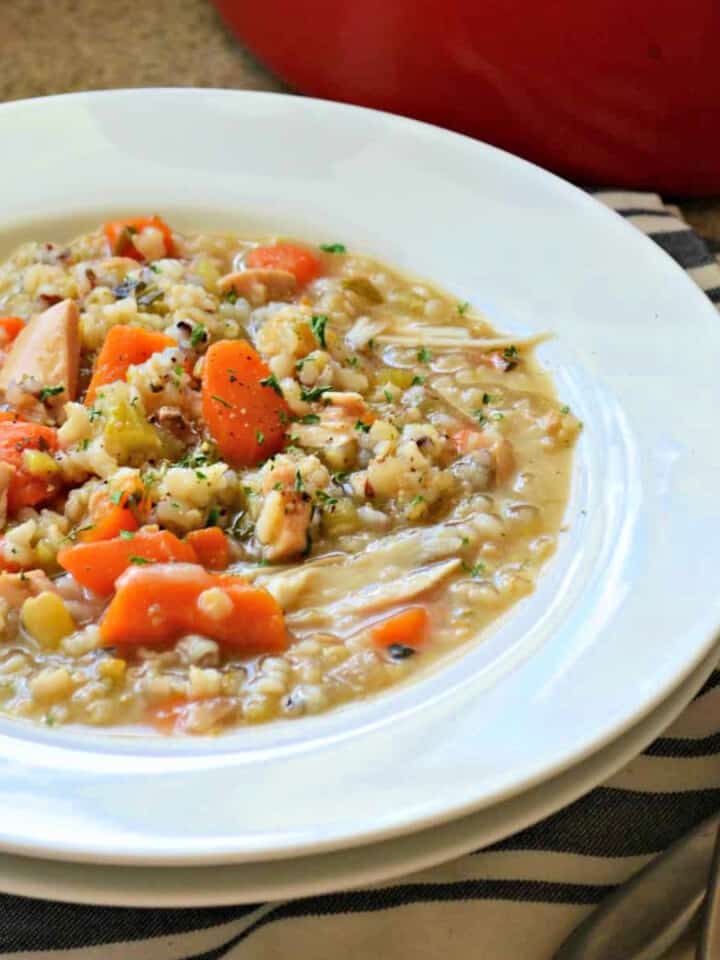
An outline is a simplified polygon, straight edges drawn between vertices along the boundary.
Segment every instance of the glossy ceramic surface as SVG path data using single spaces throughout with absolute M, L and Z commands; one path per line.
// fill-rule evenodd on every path
M 715 311 L 679 268 L 638 232 L 581 192 L 536 168 L 488 146 L 421 124 L 351 107 L 275 95 L 212 91 L 157 90 L 78 95 L 1 106 L 0 135 L 14 147 L 0 158 L 4 189 L 0 242 L 3 250 L 24 237 L 68 237 L 112 213 L 159 212 L 179 227 L 228 227 L 342 242 L 435 281 L 486 312 L 496 327 L 521 334 L 551 329 L 557 336 L 539 351 L 565 399 L 587 424 L 577 452 L 567 532 L 535 592 L 467 652 L 412 684 L 328 715 L 244 730 L 213 740 L 171 740 L 35 727 L 7 719 L 0 723 L 0 849 L 47 858 L 137 864 L 202 864 L 279 859 L 366 844 L 426 828 L 517 796 L 594 753 L 649 714 L 708 655 L 720 617 L 720 510 L 715 489 L 719 457 L 713 439 L 719 399 L 720 328 Z

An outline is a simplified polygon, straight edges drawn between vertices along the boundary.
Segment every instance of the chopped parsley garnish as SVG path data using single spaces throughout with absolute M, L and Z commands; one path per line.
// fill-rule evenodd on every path
M 285 425 L 289 422 L 289 418 L 287 412 L 283 409 L 278 410 L 278 418 L 281 424 Z
M 258 430 L 257 430 L 255 435 L 256 437 L 257 442 L 259 445 L 263 445 L 265 441 L 265 436 L 263 432 Z
M 504 359 L 509 360 L 515 361 L 520 356 L 517 349 L 513 344 L 503 350 L 503 355 Z
M 42 403 L 47 399 L 62 393 L 65 388 L 63 384 L 51 387 L 44 387 L 40 392 L 39 398 Z
M 303 416 L 298 420 L 299 423 L 308 425 L 313 424 L 320 422 L 320 417 L 316 414 L 311 413 Z
M 464 301 L 457 304 L 457 311 L 461 316 L 465 314 L 470 307 L 470 303 L 468 301 Z
M 195 475 L 197 479 L 203 480 L 207 480 L 207 475 L 202 471 L 198 469 L 195 470 Z
M 52 713 L 49 710 L 44 717 L 44 724 L 50 727 L 55 726 L 56 720 Z
M 301 388 L 301 400 L 305 402 L 314 402 L 320 400 L 325 393 L 332 390 L 332 386 L 327 385 L 323 386 L 317 386 L 309 389 L 305 387 Z
M 260 379 L 260 384 L 270 388 L 280 396 L 282 397 L 283 393 L 279 383 L 275 375 L 271 373 L 269 376 L 261 380 Z
M 353 368 L 357 367 L 360 359 L 356 356 L 352 356 L 346 359 L 347 365 Z
M 298 468 L 295 475 L 295 489 L 299 492 L 304 490 L 304 484 L 302 476 Z
M 327 243 L 320 245 L 320 249 L 327 253 L 344 254 L 346 251 L 346 246 L 341 243 Z
M 428 349 L 424 345 L 417 351 L 417 358 L 419 362 L 424 363 L 428 363 L 431 359 L 431 354 Z
M 157 274 L 162 272 L 160 268 L 155 264 L 149 264 L 149 269 L 153 272 Z
M 90 438 L 86 438 L 81 441 L 80 446 L 80 447 L 83 451 L 88 449 L 88 448 L 90 444 Z
M 235 304 L 237 302 L 238 296 L 236 292 L 231 289 L 225 295 L 225 300 L 231 304 Z
M 302 370 L 303 367 L 308 357 L 300 359 L 295 362 L 295 369 L 299 371 Z
M 124 492 L 120 490 L 114 492 L 110 495 L 110 499 L 113 504 L 118 505 L 120 504 L 122 499 L 124 495 Z
M 566 405 L 560 409 L 560 413 L 565 415 L 570 413 L 570 407 Z
M 367 424 L 360 420 L 357 420 L 355 424 L 355 429 L 362 432 L 367 434 L 370 430 L 372 424 Z
M 208 512 L 206 523 L 208 527 L 217 525 L 219 518 L 219 510 L 213 506 Z
M 478 410 L 473 411 L 473 415 L 477 421 L 480 426 L 484 425 L 487 421 L 487 417 L 481 409 L 476 409 Z
M 492 418 L 496 420 L 501 420 L 504 418 L 504 414 L 502 412 L 498 411 L 493 411 L 491 415 Z
M 225 407 L 231 409 L 232 405 L 223 398 L 215 394 L 212 394 L 211 398 Z
M 311 320 L 311 327 L 313 334 L 322 348 L 326 349 L 327 345 L 326 342 L 325 329 L 330 319 L 325 314 L 313 314 Z
M 420 495 L 415 495 L 410 502 L 410 505 L 413 506 L 418 505 L 425 502 L 424 496 Z
M 133 531 L 127 530 L 121 530 L 119 535 L 121 539 L 126 540 L 130 540 L 134 538 L 135 534 Z
M 469 537 L 465 536 L 463 536 L 461 541 L 463 545 L 469 545 L 470 541 Z
M 383 391 L 384 396 L 387 402 L 389 403 L 393 402 L 393 397 L 389 390 L 385 388 Z
M 95 407 L 91 407 L 88 411 L 88 416 L 91 423 L 95 422 L 102 414 L 101 410 Z
M 207 330 L 203 324 L 195 324 L 192 328 L 190 340 L 190 343 L 193 348 L 197 347 L 199 343 L 206 341 L 208 337 Z
M 469 564 L 463 561 L 462 568 L 465 572 L 469 573 L 471 577 L 476 577 L 480 574 L 485 571 L 485 564 L 481 562 L 478 562 L 472 565 Z
M 279 491 L 283 488 L 283 484 L 280 480 L 274 484 L 272 489 L 275 490 Z
M 349 476 L 349 472 L 339 472 L 334 474 L 332 478 L 334 483 L 341 485 L 347 480 Z
M 427 379 L 425 376 L 415 375 L 411 382 L 411 386 L 424 385 Z
M 482 402 L 484 404 L 488 404 L 496 401 L 498 399 L 487 392 L 483 393 Z
M 331 496 L 324 491 L 318 490 L 315 495 L 316 499 L 328 506 L 335 506 L 338 502 L 337 498 Z
M 140 556 L 134 555 L 128 556 L 128 561 L 133 564 L 138 565 L 146 565 L 152 562 L 146 558 Z

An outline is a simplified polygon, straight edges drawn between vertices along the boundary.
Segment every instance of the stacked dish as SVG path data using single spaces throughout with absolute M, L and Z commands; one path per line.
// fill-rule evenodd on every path
M 0 753 L 3 759 L 5 889 L 44 896 L 116 903 L 196 904 L 299 895 L 398 875 L 506 835 L 579 795 L 640 749 L 683 707 L 713 667 L 719 602 L 713 592 L 718 519 L 711 482 L 717 457 L 706 439 L 717 393 L 713 354 L 719 338 L 714 310 L 665 254 L 578 190 L 515 158 L 457 135 L 372 111 L 272 95 L 167 90 L 89 94 L 5 105 L 0 118 L 6 143 L 0 306 L 4 326 L 1 431 L 4 488 Z

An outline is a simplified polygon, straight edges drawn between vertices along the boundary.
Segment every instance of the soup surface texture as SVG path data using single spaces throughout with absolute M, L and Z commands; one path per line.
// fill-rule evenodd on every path
M 466 304 L 333 242 L 324 245 L 223 234 L 179 234 L 155 216 L 109 223 L 66 244 L 30 241 L 0 267 L 0 710 L 10 715 L 39 718 L 47 724 L 149 725 L 166 732 L 213 733 L 238 725 L 314 714 L 390 686 L 471 639 L 511 604 L 532 590 L 538 569 L 555 548 L 566 504 L 573 444 L 581 426 L 532 356 L 534 342 L 504 337 Z

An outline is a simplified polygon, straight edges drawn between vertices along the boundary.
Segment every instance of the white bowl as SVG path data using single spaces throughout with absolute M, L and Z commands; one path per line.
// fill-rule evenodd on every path
M 717 493 L 716 411 L 720 408 L 720 328 L 716 312 L 676 265 L 643 236 L 578 190 L 539 169 L 485 145 L 429 126 L 358 108 L 279 95 L 199 90 L 147 90 L 84 94 L 0 106 L 1 252 L 23 238 L 65 238 L 113 214 L 159 212 L 178 228 L 236 228 L 336 240 L 434 280 L 486 312 L 497 327 L 522 334 L 551 328 L 558 337 L 539 351 L 566 400 L 587 424 L 576 457 L 567 533 L 533 594 L 461 655 L 411 684 L 323 716 L 246 729 L 212 740 L 136 739 L 0 720 L 0 849 L 49 858 L 162 865 L 257 861 L 348 847 L 425 828 L 514 796 L 567 768 L 620 735 L 655 707 L 709 652 L 720 617 L 720 503 Z

